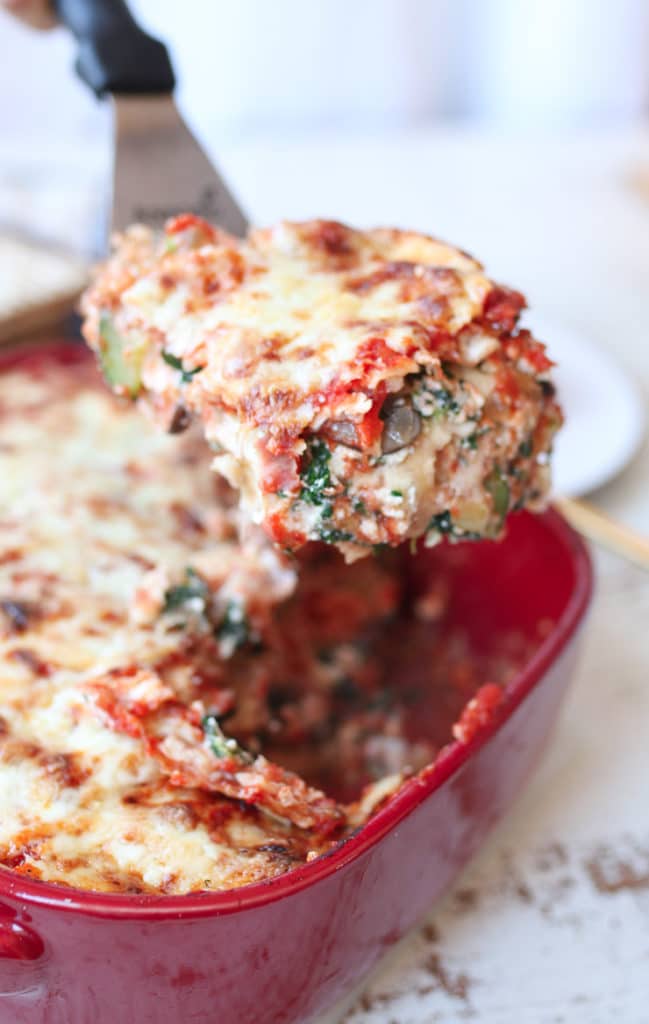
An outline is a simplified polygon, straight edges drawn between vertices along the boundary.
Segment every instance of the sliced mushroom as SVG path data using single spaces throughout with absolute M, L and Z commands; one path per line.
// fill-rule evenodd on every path
M 421 420 L 419 414 L 402 398 L 387 399 L 381 414 L 384 424 L 381 444 L 383 453 L 388 454 L 395 452 L 411 444 L 419 435 L 421 428 Z
M 0 599 L 0 612 L 5 618 L 11 631 L 18 633 L 23 632 L 28 629 L 33 613 L 32 607 L 25 603 L 11 599 Z
M 326 425 L 326 432 L 329 437 L 336 442 L 348 447 L 359 448 L 359 441 L 356 426 L 350 420 L 344 419 L 339 420 L 330 420 Z
M 191 415 L 185 406 L 181 403 L 176 405 L 167 429 L 169 434 L 177 434 L 182 433 L 188 427 L 191 420 Z

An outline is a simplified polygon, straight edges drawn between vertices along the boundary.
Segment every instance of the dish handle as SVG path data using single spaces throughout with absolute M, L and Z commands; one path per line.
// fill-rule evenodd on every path
M 39 935 L 30 927 L 18 919 L 16 910 L 4 904 L 0 904 L 0 1001 L 5 997 L 22 993 L 30 992 L 44 984 L 45 944 Z

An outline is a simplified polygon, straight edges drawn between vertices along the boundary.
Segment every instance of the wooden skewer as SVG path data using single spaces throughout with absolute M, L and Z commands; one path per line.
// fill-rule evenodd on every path
M 575 529 L 591 541 L 649 571 L 649 538 L 645 537 L 633 530 L 613 520 L 590 504 L 581 500 L 566 498 L 555 498 L 554 503 Z

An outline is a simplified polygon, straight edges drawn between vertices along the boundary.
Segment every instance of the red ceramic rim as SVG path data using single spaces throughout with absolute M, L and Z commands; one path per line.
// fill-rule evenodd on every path
M 541 516 L 545 526 L 557 537 L 573 564 L 576 584 L 566 606 L 554 627 L 522 670 L 507 687 L 507 697 L 488 724 L 467 744 L 452 742 L 442 750 L 431 766 L 405 784 L 368 823 L 330 852 L 309 863 L 270 880 L 218 893 L 198 892 L 175 896 L 98 893 L 31 879 L 0 867 L 0 894 L 25 902 L 107 918 L 157 919 L 164 918 L 185 919 L 195 917 L 218 916 L 256 907 L 291 895 L 328 877 L 369 850 L 462 766 L 497 730 L 511 715 L 559 656 L 579 626 L 589 604 L 593 586 L 592 564 L 586 545 L 556 510 L 551 509 Z M 68 342 L 51 342 L 7 351 L 0 355 L 0 371 L 39 357 L 45 351 L 67 356 L 66 361 L 75 362 L 82 356 Z

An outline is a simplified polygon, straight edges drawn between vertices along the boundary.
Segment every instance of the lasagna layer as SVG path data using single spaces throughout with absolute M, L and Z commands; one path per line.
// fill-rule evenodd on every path
M 240 493 L 247 515 L 284 548 L 295 551 L 311 539 L 337 545 L 351 561 L 375 547 L 425 535 L 430 545 L 446 534 L 452 539 L 498 536 L 509 509 L 541 506 L 548 490 L 548 460 L 554 434 L 561 421 L 543 346 L 517 324 L 524 297 L 489 280 L 480 264 L 457 249 L 419 233 L 387 229 L 360 231 L 332 221 L 292 222 L 253 232 L 243 241 L 228 236 L 193 216 L 180 216 L 168 224 L 162 239 L 137 226 L 118 240 L 113 257 L 98 273 L 84 300 L 85 336 L 98 354 L 107 379 L 118 393 L 139 399 L 159 422 L 175 433 L 196 416 L 213 451 L 213 465 Z
M 367 560 L 352 573 L 330 549 L 305 550 L 300 568 L 276 550 L 258 528 L 242 526 L 228 486 L 204 470 L 205 442 L 194 431 L 171 439 L 101 387 L 86 358 L 68 367 L 43 354 L 27 369 L 4 372 L 0 378 L 0 864 L 34 877 L 94 890 L 169 893 L 229 888 L 272 877 L 325 851 L 365 819 L 402 778 L 430 758 L 431 751 L 404 741 L 398 710 L 379 700 L 384 684 L 374 640 L 400 605 L 399 575 L 389 560 Z M 334 763 L 358 793 L 375 778 L 358 803 L 342 804 L 322 793 L 317 780 Z M 336 732 L 344 712 L 344 738 Z

